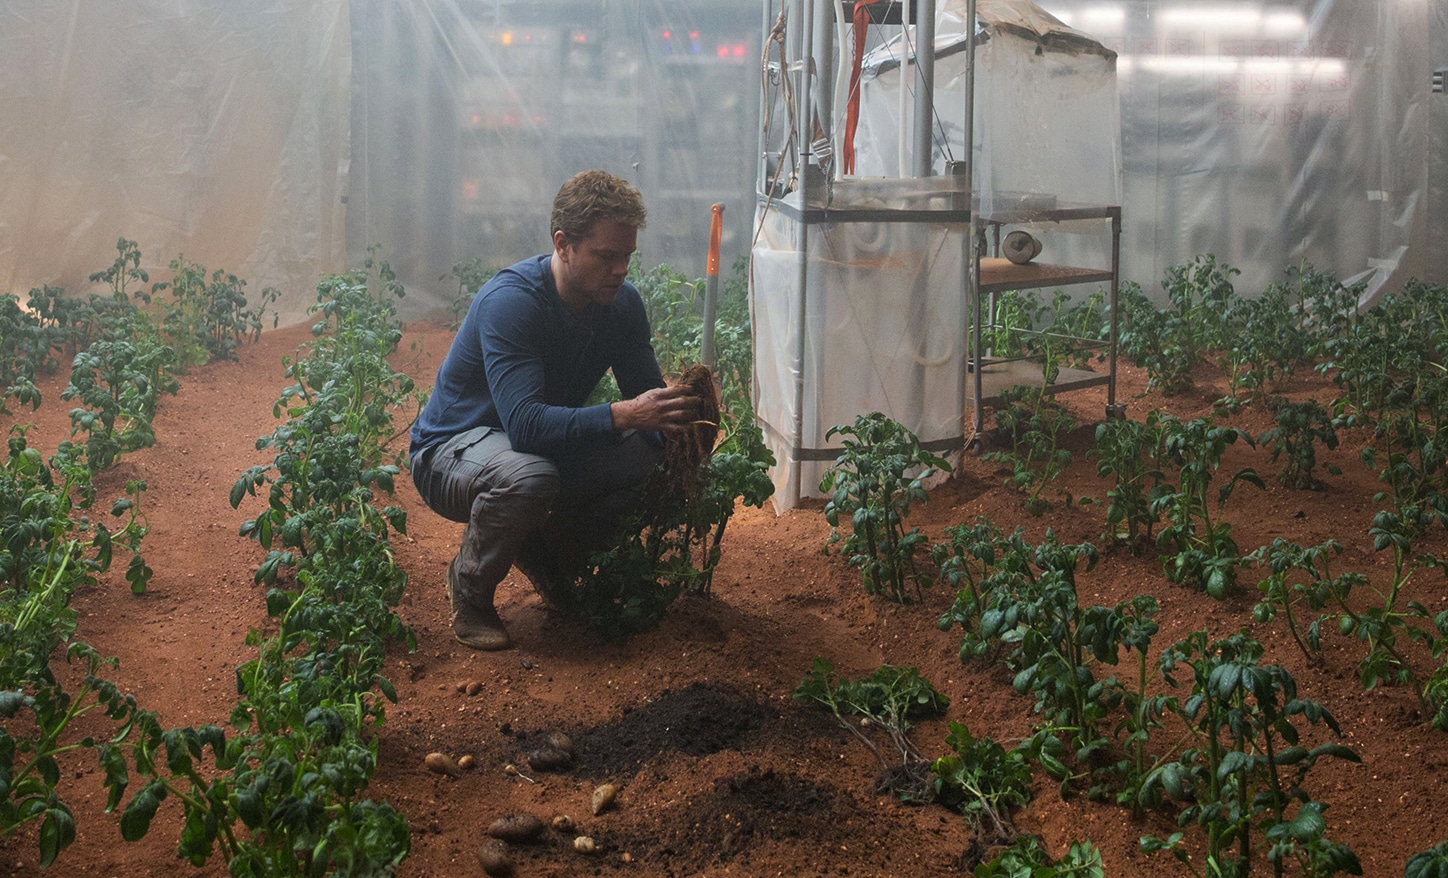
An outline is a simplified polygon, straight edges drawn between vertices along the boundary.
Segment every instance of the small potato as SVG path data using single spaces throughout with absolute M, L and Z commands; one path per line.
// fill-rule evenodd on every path
M 495 878 L 512 875 L 514 867 L 505 843 L 500 840 L 492 840 L 482 845 L 478 853 L 479 862 L 486 874 Z
M 564 814 L 558 814 L 553 817 L 551 823 L 554 830 L 561 832 L 570 832 L 575 828 L 575 824 L 571 816 Z
M 617 789 L 614 784 L 606 783 L 596 788 L 592 797 L 592 813 L 596 816 L 600 814 L 614 802 L 617 794 Z
M 456 778 L 459 772 L 458 765 L 446 754 L 439 752 L 432 752 L 425 757 L 424 764 L 428 771 Z
M 594 839 L 588 836 L 579 836 L 574 839 L 574 847 L 576 851 L 586 854 L 592 854 L 596 849 L 596 845 Z
M 475 680 L 467 683 L 464 690 L 465 694 L 470 697 L 478 695 L 483 689 L 483 684 L 479 681 Z
M 465 754 L 457 759 L 457 765 L 459 769 L 466 770 L 473 768 L 475 764 L 475 760 L 473 756 L 469 754 Z
M 573 759 L 571 752 L 546 746 L 529 752 L 527 758 L 529 766 L 536 771 L 557 771 L 566 769 L 571 766 Z
M 564 733 L 559 731 L 549 732 L 545 739 L 545 746 L 568 754 L 571 756 L 575 755 L 574 745 L 570 737 Z
M 491 823 L 487 831 L 489 836 L 511 843 L 525 844 L 537 841 L 545 829 L 542 820 L 534 815 L 526 813 L 518 813 L 499 818 Z

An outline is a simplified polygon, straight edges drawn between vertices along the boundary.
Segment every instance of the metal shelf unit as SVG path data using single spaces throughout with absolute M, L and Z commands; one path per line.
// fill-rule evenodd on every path
M 1121 221 L 1120 206 L 1069 205 L 1056 208 L 997 212 L 981 220 L 992 232 L 998 252 L 1000 230 L 1004 227 L 1078 220 L 1099 220 L 1111 223 L 1111 265 L 1105 268 L 1073 266 L 1031 262 L 1016 264 L 1005 258 L 980 255 L 975 261 L 971 370 L 973 374 L 971 400 L 976 433 L 982 429 L 983 407 L 998 403 L 1003 392 L 1019 384 L 1040 385 L 1051 394 L 1107 385 L 1107 418 L 1120 416 L 1125 408 L 1117 405 L 1115 396 L 1118 336 L 1118 303 Z M 1044 384 L 1044 365 L 1027 359 L 994 358 L 985 353 L 980 331 L 983 326 L 995 326 L 997 296 L 1003 292 L 1058 288 L 1091 283 L 1108 283 L 1109 328 L 1107 341 L 1107 372 L 1062 367 L 1053 383 Z M 1072 341 L 1100 344 L 1100 340 L 1069 336 L 1060 336 Z M 976 252 L 983 254 L 986 246 L 978 238 Z

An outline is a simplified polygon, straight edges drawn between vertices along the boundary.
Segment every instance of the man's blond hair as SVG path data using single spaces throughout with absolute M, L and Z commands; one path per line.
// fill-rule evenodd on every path
M 588 236 L 598 221 L 615 221 L 639 230 L 646 225 L 646 212 L 640 192 L 626 181 L 601 170 L 590 170 L 579 173 L 564 183 L 555 198 L 550 219 L 550 234 L 562 230 L 570 243 L 577 244 Z

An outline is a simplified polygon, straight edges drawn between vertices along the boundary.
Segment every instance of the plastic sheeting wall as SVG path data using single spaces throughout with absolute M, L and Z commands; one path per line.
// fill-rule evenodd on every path
M 655 218 L 643 242 L 646 260 L 676 260 L 689 271 L 713 200 L 727 203 L 726 261 L 749 248 L 762 24 L 759 4 L 745 0 L 564 3 L 474 2 L 135 0 L 126 4 L 11 0 L 0 5 L 0 292 L 19 293 L 45 282 L 84 292 L 87 274 L 110 265 L 119 234 L 138 240 L 153 270 L 179 253 L 310 303 L 318 275 L 343 268 L 343 213 L 351 258 L 373 242 L 404 272 L 414 306 L 439 303 L 450 291 L 438 278 L 469 257 L 501 262 L 536 249 L 537 199 L 548 199 L 568 169 L 592 163 L 626 173 L 644 188 Z M 1259 290 L 1299 259 L 1391 290 L 1413 275 L 1448 283 L 1448 251 L 1440 225 L 1448 209 L 1448 97 L 1429 92 L 1431 70 L 1448 66 L 1448 0 L 1300 0 L 1270 3 L 1169 0 L 1045 0 L 1044 7 L 1118 51 L 1125 177 L 1123 274 L 1155 295 L 1165 268 L 1207 251 L 1243 270 L 1238 289 Z M 588 49 L 544 75 L 528 62 L 489 49 L 484 29 L 544 18 L 556 28 L 579 9 L 617 36 L 616 49 Z M 568 138 L 475 139 L 454 115 L 471 71 L 485 102 L 566 110 L 576 121 Z M 675 59 L 713 54 L 711 64 L 665 60 L 664 30 Z M 349 118 L 370 147 L 347 146 Z M 621 129 L 659 145 L 634 147 Z M 627 84 L 632 104 L 607 98 Z M 347 96 L 354 54 L 357 67 L 353 99 Z
M 98 291 L 87 276 L 111 265 L 121 235 L 137 242 L 155 281 L 178 253 L 209 268 L 237 272 L 252 293 L 270 285 L 284 291 L 283 316 L 295 320 L 313 299 L 317 278 L 344 266 L 344 204 L 348 153 L 349 9 L 346 0 L 238 3 L 209 0 L 138 0 L 110 3 L 10 0 L 0 5 L 0 291 L 25 297 L 25 290 L 47 283 L 76 292 Z
M 1444 95 L 1430 93 L 1431 70 L 1448 65 L 1444 0 L 1301 0 L 1297 2 L 1209 4 L 1177 0 L 1044 0 L 1043 7 L 1117 51 L 1125 170 L 1123 273 L 1158 298 L 1164 269 L 1208 252 L 1243 271 L 1235 286 L 1249 295 L 1282 278 L 1284 268 L 1302 261 L 1369 284 L 1369 297 L 1417 277 L 1448 283 L 1444 257 Z
M 928 446 L 941 453 L 962 447 L 962 407 L 965 396 L 966 300 L 961 288 L 967 227 L 959 224 L 836 223 L 808 228 L 809 279 L 802 294 L 794 251 L 798 248 L 799 225 L 778 211 L 765 212 L 754 252 L 751 283 L 756 292 L 753 301 L 756 411 L 778 464 L 771 469 L 777 509 L 792 507 L 797 482 L 799 496 L 818 496 L 818 483 L 840 440 L 824 438 L 830 427 L 852 423 L 858 414 L 882 411 L 906 425 Z M 803 453 L 794 457 L 797 418 Z M 797 362 L 801 327 L 804 333 L 803 358 Z M 803 386 L 797 407 L 796 379 Z M 940 295 L 943 289 L 955 289 L 955 295 Z
M 408 288 L 407 314 L 448 304 L 459 293 L 450 268 L 474 258 L 495 269 L 551 248 L 548 222 L 552 199 L 563 181 L 580 170 L 601 167 L 639 186 L 650 214 L 638 244 L 646 266 L 667 262 L 694 278 L 704 274 L 712 203 L 725 203 L 724 272 L 749 247 L 762 32 L 760 7 L 747 0 L 578 0 L 466 2 L 462 0 L 354 0 L 352 175 L 348 220 L 348 252 L 354 263 L 376 243 Z

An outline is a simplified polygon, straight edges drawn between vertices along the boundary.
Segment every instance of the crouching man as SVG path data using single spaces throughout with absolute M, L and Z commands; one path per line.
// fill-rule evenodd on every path
M 651 343 L 651 330 L 639 292 L 624 279 L 647 215 L 639 192 L 626 182 L 601 171 L 586 171 L 565 182 L 554 200 L 550 222 L 553 250 L 505 268 L 485 284 L 475 298 L 440 367 L 430 399 L 412 428 L 409 454 L 413 481 L 426 504 L 443 517 L 468 525 L 446 576 L 454 633 L 459 642 L 481 650 L 505 649 L 513 645 L 493 604 L 497 585 L 515 564 L 546 599 L 557 595 L 592 552 L 609 548 L 622 519 L 635 508 L 662 454 L 657 432 L 684 429 L 695 417 L 696 401 L 685 387 L 666 388 Z M 612 369 L 623 400 L 589 407 L 584 403 L 606 371 Z

